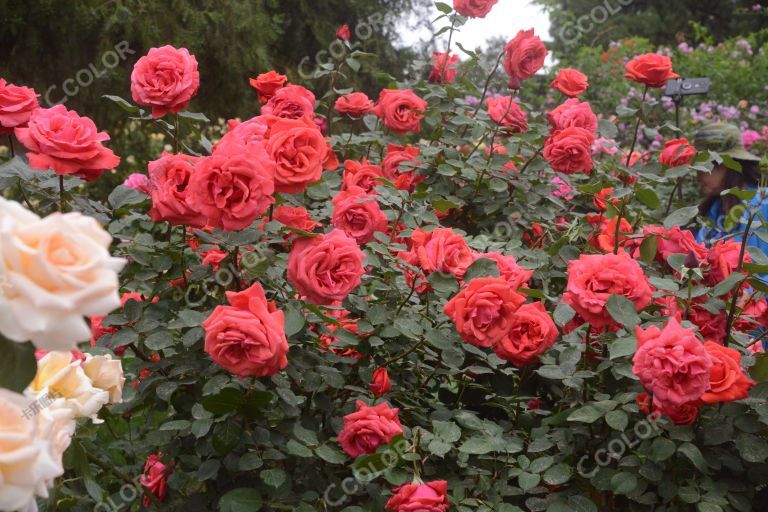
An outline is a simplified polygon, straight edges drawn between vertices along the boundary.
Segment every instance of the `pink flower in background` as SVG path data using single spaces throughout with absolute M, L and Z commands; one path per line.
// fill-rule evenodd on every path
M 592 146 L 592 152 L 593 156 L 597 156 L 601 154 L 614 155 L 619 151 L 618 144 L 615 140 L 603 137 L 598 137 L 594 142 Z
M 560 177 L 556 176 L 551 180 L 550 185 L 556 189 L 551 192 L 552 196 L 558 197 L 563 199 L 570 200 L 574 197 L 573 190 L 570 184 Z
M 37 98 L 39 95 L 30 87 L 17 86 L 12 84 L 7 83 L 5 79 L 0 79 L 0 135 L 9 134 L 13 133 L 14 128 L 24 126 L 28 121 L 33 110 L 39 107 Z
M 432 56 L 432 68 L 428 80 L 433 83 L 437 83 L 441 84 L 454 82 L 457 74 L 457 64 L 460 58 L 456 55 L 451 55 L 450 52 L 435 52 Z
M 147 492 L 152 494 L 161 502 L 165 500 L 167 492 L 167 481 L 173 470 L 170 465 L 163 464 L 157 454 L 152 454 L 147 460 L 145 465 L 144 472 L 140 479 L 141 484 Z M 143 506 L 148 509 L 152 504 L 152 500 L 146 495 L 143 499 Z
M 745 146 L 748 149 L 762 138 L 761 134 L 754 130 L 747 130 L 742 132 L 742 139 Z
M 134 189 L 145 194 L 149 194 L 149 188 L 150 184 L 148 176 L 144 174 L 138 173 L 133 173 L 124 181 L 123 185 Z
M 509 133 L 523 133 L 528 129 L 527 117 L 526 113 L 522 110 L 516 100 L 510 96 L 501 96 L 496 98 L 492 97 L 486 100 L 489 116 L 498 125 L 505 127 L 505 131 Z

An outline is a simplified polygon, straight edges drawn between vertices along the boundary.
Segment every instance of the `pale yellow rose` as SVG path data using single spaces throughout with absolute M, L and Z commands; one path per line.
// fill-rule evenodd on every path
M 75 212 L 63 214 L 56 213 L 41 219 L 17 203 L 0 198 L 0 333 L 17 342 L 30 341 L 43 350 L 73 350 L 76 343 L 90 339 L 90 329 L 83 316 L 104 316 L 120 305 L 117 274 L 125 263 L 123 259 L 110 257 L 109 248 L 112 238 L 94 219 Z
M 48 497 L 48 490 L 56 477 L 63 475 L 62 454 L 70 442 L 75 423 L 71 409 L 52 403 L 51 408 L 33 409 L 29 406 L 35 401 L 5 389 L 0 389 L 0 511 L 37 511 L 36 496 L 43 498 Z
M 87 355 L 87 359 L 81 364 L 87 377 L 91 379 L 92 383 L 95 387 L 109 392 L 109 403 L 114 404 L 122 403 L 122 396 L 125 379 L 121 361 L 118 359 L 113 359 L 111 355 L 99 355 L 97 356 Z
M 98 423 L 97 415 L 101 408 L 109 402 L 110 392 L 96 387 L 84 372 L 79 360 L 73 358 L 70 352 L 50 352 L 38 361 L 38 369 L 35 378 L 27 390 L 27 395 L 38 398 L 46 396 L 65 399 L 67 405 L 73 409 L 77 417 L 89 417 Z

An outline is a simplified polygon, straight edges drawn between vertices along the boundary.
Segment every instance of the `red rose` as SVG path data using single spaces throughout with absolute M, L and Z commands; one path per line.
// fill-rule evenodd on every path
M 446 512 L 450 507 L 447 495 L 447 481 L 434 481 L 432 482 L 417 484 L 413 483 L 405 485 L 397 489 L 397 493 L 386 502 L 385 509 L 395 512 Z
M 343 24 L 336 32 L 336 35 L 338 39 L 345 41 L 349 41 L 351 39 L 351 35 L 349 27 L 347 24 Z
M 382 162 L 381 166 L 384 176 L 396 177 L 405 174 L 413 174 L 419 164 L 417 160 L 420 153 L 420 148 L 413 146 L 400 146 L 392 144 L 388 144 L 386 154 Z M 404 162 L 412 164 L 404 168 L 403 167 Z
M 360 162 L 352 160 L 345 161 L 343 177 L 342 190 L 347 190 L 353 187 L 358 187 L 369 193 L 375 192 L 375 187 L 381 184 L 377 178 L 386 178 L 391 180 L 395 178 L 394 176 L 385 176 L 381 167 L 370 163 L 365 157 Z
M 583 73 L 575 69 L 566 68 L 560 70 L 554 81 L 553 81 L 550 86 L 556 89 L 566 96 L 570 97 L 574 97 L 578 96 L 586 91 L 588 87 L 588 77 Z
M 653 410 L 655 414 L 663 414 L 669 417 L 675 425 L 690 425 L 694 423 L 697 418 L 701 403 L 699 400 L 679 405 L 670 403 L 664 403 L 657 401 L 654 397 L 653 406 Z
M 374 194 L 369 194 L 360 187 L 352 186 L 336 194 L 332 201 L 334 206 L 332 217 L 332 226 L 341 229 L 348 235 L 356 240 L 360 245 L 373 241 L 375 232 L 385 232 L 388 223 L 386 215 L 382 212 Z
M 710 248 L 707 256 L 707 260 L 710 266 L 709 270 L 705 275 L 705 283 L 711 287 L 725 280 L 731 273 L 735 272 L 737 268 L 742 247 L 742 243 L 730 239 L 724 241 L 722 240 L 717 242 Z M 752 263 L 751 257 L 745 250 L 743 263 Z
M 656 236 L 657 240 L 657 255 L 656 260 L 662 263 L 666 264 L 669 256 L 673 254 L 689 254 L 692 252 L 698 261 L 706 260 L 708 255 L 708 249 L 703 245 L 698 243 L 691 231 L 682 229 L 678 226 L 668 229 L 658 226 L 650 225 L 652 226 L 644 226 L 643 233 L 645 237 Z
M 636 57 L 627 63 L 625 68 L 626 72 L 625 77 L 647 86 L 659 88 L 664 86 L 669 79 L 675 78 L 679 78 L 679 75 L 673 72 L 671 58 L 653 53 L 648 53 Z
M 298 119 L 304 117 L 313 118 L 316 99 L 314 94 L 306 88 L 296 85 L 288 85 L 277 90 L 274 94 L 262 108 L 262 113 L 266 115 L 271 115 L 282 118 L 293 119 Z
M 453 5 L 457 13 L 463 16 L 475 18 L 484 18 L 491 10 L 498 0 L 454 0 Z
M 496 252 L 490 253 L 474 253 L 474 259 L 489 259 L 495 261 L 501 278 L 507 281 L 515 291 L 522 287 L 528 287 L 528 282 L 534 272 L 533 270 L 528 270 L 518 265 L 514 257 Z
M 512 288 L 505 279 L 497 277 L 484 277 L 474 279 L 445 305 L 445 314 L 452 319 L 463 340 L 478 347 L 490 347 L 499 342 L 508 334 L 513 325 L 513 315 L 525 302 L 525 297 Z
M 597 209 L 601 211 L 605 211 L 607 207 L 607 202 L 610 196 L 614 191 L 614 189 L 610 187 L 599 190 L 601 191 L 593 197 L 593 203 Z M 610 200 L 613 205 L 616 206 L 619 204 L 620 200 L 616 198 Z
M 206 223 L 206 217 L 198 211 L 190 207 L 187 201 L 190 181 L 196 166 L 203 158 L 180 154 L 175 155 L 164 152 L 160 159 L 149 162 L 148 169 L 150 182 L 149 191 L 152 202 L 152 209 L 148 212 L 154 222 L 166 221 L 174 225 L 187 225 L 195 227 L 203 227 Z
M 262 144 L 266 138 L 269 131 L 270 124 L 274 124 L 276 118 L 270 118 L 267 116 L 257 116 L 243 122 L 239 122 L 231 120 L 228 123 L 228 130 L 224 135 L 213 147 L 213 153 L 222 145 L 233 143 L 248 146 L 252 144 Z
M 91 118 L 81 116 L 60 104 L 48 109 L 39 108 L 33 111 L 28 120 L 27 127 L 15 127 L 16 138 L 28 149 L 27 156 L 31 168 L 41 170 L 53 169 L 58 175 L 74 175 L 89 181 L 95 180 L 106 170 L 111 170 L 120 163 L 120 158 L 111 150 L 103 146 L 102 142 L 111 139 L 106 132 L 99 132 Z
M 311 232 L 317 227 L 321 226 L 322 224 L 314 220 L 309 213 L 304 207 L 294 207 L 282 205 L 275 208 L 273 214 L 273 219 L 287 226 L 304 231 Z
M 159 118 L 170 112 L 176 113 L 182 111 L 198 90 L 200 82 L 197 60 L 186 48 L 177 49 L 169 45 L 158 48 L 151 48 L 146 56 L 139 59 L 133 69 L 131 76 L 131 91 L 133 100 L 139 105 L 151 107 L 153 118 Z
M 240 377 L 262 377 L 274 375 L 287 366 L 287 354 L 289 349 L 284 328 L 284 313 L 276 308 L 275 303 L 267 301 L 262 287 L 258 282 L 245 291 L 225 293 L 231 306 L 218 306 L 211 315 L 202 323 L 206 333 L 205 342 L 205 350 L 216 363 L 226 370 Z
M 275 165 L 261 145 L 244 146 L 236 144 L 230 144 L 220 147 L 209 157 L 203 159 L 198 165 L 190 180 L 187 201 L 190 207 L 206 216 L 208 225 L 230 231 L 240 230 L 248 227 L 274 203 L 275 179 Z
M 434 272 L 447 272 L 460 279 L 464 276 L 465 271 L 475 260 L 473 253 L 462 236 L 456 233 L 451 228 L 438 228 L 431 232 L 426 232 L 417 228 L 412 234 L 409 242 L 410 250 L 406 252 L 400 252 L 397 256 L 407 263 L 420 268 L 427 274 Z
M 296 119 L 280 119 L 272 125 L 267 144 L 267 151 L 276 164 L 275 181 L 275 192 L 295 193 L 304 191 L 309 185 L 319 180 L 322 176 L 323 169 L 332 169 L 335 156 L 318 127 L 306 117 Z
M 695 155 L 696 151 L 694 147 L 688 144 L 688 140 L 684 137 L 679 139 L 674 139 L 666 142 L 659 158 L 659 161 L 663 164 L 669 167 L 675 167 L 685 165 L 689 165 Z
M 570 261 L 568 267 L 568 279 L 567 288 L 563 298 L 585 321 L 598 328 L 615 325 L 606 308 L 607 299 L 612 295 L 621 295 L 632 301 L 638 311 L 650 304 L 652 297 L 652 289 L 648 283 L 648 279 L 637 262 L 624 252 L 617 255 L 612 254 L 596 255 L 581 255 L 579 259 Z
M 152 494 L 161 502 L 165 500 L 167 493 L 167 481 L 169 477 L 173 472 L 172 467 L 161 462 L 157 454 L 153 454 L 148 457 L 145 466 L 144 473 L 140 478 L 140 482 L 147 492 Z M 151 505 L 152 501 L 149 496 L 144 496 L 143 501 L 143 506 L 148 509 Z
M 737 350 L 725 347 L 719 344 L 709 341 L 704 344 L 704 348 L 711 358 L 713 363 L 709 373 L 710 379 L 710 387 L 701 397 L 702 402 L 709 403 L 727 402 L 743 399 L 749 397 L 749 391 L 756 383 L 745 375 L 741 367 L 741 355 Z
M 594 138 L 593 134 L 586 129 L 577 127 L 570 127 L 556 132 L 545 141 L 544 156 L 555 171 L 567 174 L 580 173 L 589 174 L 593 166 L 591 155 L 591 148 Z
M 427 81 L 440 84 L 451 83 L 455 81 L 458 70 L 456 65 L 459 61 L 459 57 L 456 55 L 451 55 L 450 52 L 435 52 L 432 56 L 432 68 Z
M 400 134 L 404 134 L 410 132 L 419 132 L 421 128 L 420 123 L 425 115 L 425 110 L 427 106 L 427 102 L 420 98 L 411 90 L 383 89 L 380 94 L 377 105 L 374 112 L 380 118 L 385 126 L 394 132 Z
M 327 305 L 344 300 L 350 292 L 358 286 L 364 273 L 363 262 L 365 258 L 354 239 L 348 236 L 342 230 L 336 229 L 327 234 L 314 237 L 304 237 L 296 240 L 291 250 L 288 261 L 288 278 L 301 294 L 306 296 L 308 300 L 316 304 Z
M 588 102 L 581 102 L 575 98 L 571 98 L 551 111 L 547 113 L 547 118 L 550 124 L 552 133 L 570 127 L 577 127 L 585 129 L 594 135 L 597 131 L 598 123 L 596 115 L 593 112 Z
M 0 79 L 0 135 L 13 134 L 14 128 L 24 126 L 30 118 L 32 112 L 39 107 L 38 100 L 39 95 L 30 87 L 17 86 L 9 83 L 4 79 Z
M 608 220 L 601 214 L 598 215 L 588 214 L 588 220 L 592 226 L 596 228 L 596 232 L 591 235 L 589 241 L 589 245 L 604 253 L 613 252 L 615 248 L 617 223 L 620 220 L 618 216 Z M 623 252 L 623 246 L 628 240 L 627 234 L 631 234 L 633 230 L 631 225 L 626 219 L 622 217 L 618 227 L 619 239 L 619 252 Z
M 339 432 L 338 439 L 344 451 L 352 458 L 367 454 L 373 454 L 379 446 L 389 443 L 394 437 L 403 433 L 402 427 L 398 415 L 398 409 L 390 407 L 386 402 L 375 406 L 367 406 L 363 401 L 356 401 L 357 410 L 345 416 L 343 429 Z
M 369 114 L 374 111 L 374 104 L 365 93 L 360 92 L 356 92 L 340 96 L 335 103 L 335 108 L 341 115 L 346 114 L 353 118 L 359 118 L 364 115 Z
M 386 368 L 377 368 L 374 372 L 372 379 L 369 385 L 371 391 L 376 397 L 380 397 L 392 390 L 392 385 L 387 372 Z
M 250 85 L 257 90 L 258 94 L 259 102 L 263 104 L 268 102 L 275 94 L 277 90 L 283 87 L 287 81 L 287 76 L 281 74 L 274 70 L 260 74 L 255 79 L 251 78 L 249 80 Z
M 545 59 L 548 54 L 547 49 L 539 37 L 534 35 L 534 29 L 526 30 L 521 30 L 505 47 L 506 55 L 504 63 L 505 69 L 510 78 L 509 87 L 513 89 L 519 89 L 522 81 L 528 79 L 543 67 Z
M 498 98 L 491 97 L 486 100 L 486 104 L 488 108 L 488 113 L 491 119 L 497 124 L 504 127 L 506 132 L 511 133 L 523 133 L 528 129 L 527 117 L 526 113 L 522 110 L 517 102 L 510 96 L 502 96 Z
M 554 323 L 541 302 L 535 302 L 522 305 L 513 315 L 509 331 L 505 336 L 494 344 L 493 348 L 497 356 L 519 367 L 538 361 L 538 356 L 542 354 L 553 345 L 559 335 Z

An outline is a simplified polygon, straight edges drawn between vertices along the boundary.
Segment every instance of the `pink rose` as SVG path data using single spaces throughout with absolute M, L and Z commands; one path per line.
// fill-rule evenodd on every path
M 519 89 L 522 81 L 528 79 L 543 67 L 545 59 L 548 54 L 546 47 L 538 36 L 535 36 L 534 29 L 522 30 L 505 46 L 506 55 L 504 63 L 505 69 L 510 78 L 509 87 L 513 89 Z
M 145 194 L 149 194 L 149 189 L 150 185 L 148 176 L 144 174 L 138 173 L 132 173 L 129 177 L 124 180 L 123 185 L 134 189 Z
M 458 55 L 451 55 L 450 52 L 435 52 L 432 56 L 432 67 L 427 81 L 440 84 L 451 83 L 455 82 L 456 76 L 458 71 L 457 66 L 459 59 Z
M 150 184 L 149 191 L 152 202 L 152 209 L 148 212 L 154 222 L 166 221 L 174 225 L 188 225 L 194 227 L 203 227 L 206 222 L 206 217 L 188 205 L 187 198 L 189 191 L 190 180 L 195 170 L 195 166 L 203 159 L 183 154 L 175 155 L 164 152 L 162 158 L 148 163 Z
M 712 361 L 701 341 L 697 339 L 692 329 L 683 329 L 674 317 L 662 330 L 654 325 L 645 330 L 637 326 L 636 331 L 638 347 L 633 359 L 633 373 L 638 376 L 642 385 L 653 394 L 655 400 L 662 404 L 678 406 L 697 400 L 709 389 L 709 377 Z
M 120 163 L 120 158 L 101 144 L 111 138 L 106 132 L 99 132 L 91 118 L 83 117 L 61 105 L 57 105 L 49 109 L 40 108 L 33 111 L 29 118 L 27 127 L 16 127 L 15 132 L 16 138 L 27 148 L 30 167 L 40 170 L 52 169 L 59 175 L 74 175 L 89 181 L 95 180 L 106 170 L 111 170 Z
M 387 217 L 382 211 L 376 199 L 376 195 L 367 193 L 359 187 L 353 186 L 340 192 L 333 198 L 334 208 L 332 218 L 332 223 L 334 227 L 341 229 L 348 235 L 356 240 L 360 245 L 373 241 L 375 232 L 384 232 L 388 226 Z
M 288 85 L 279 89 L 275 93 L 262 108 L 262 113 L 266 115 L 273 115 L 277 117 L 291 119 L 298 119 L 304 117 L 313 118 L 316 99 L 314 94 L 306 88 L 296 85 Z
M 151 107 L 153 118 L 159 118 L 170 112 L 176 113 L 182 111 L 198 90 L 200 82 L 197 60 L 186 48 L 177 49 L 169 45 L 158 48 L 151 48 L 146 56 L 139 59 L 133 69 L 131 76 L 131 91 L 133 100 L 139 105 Z
M 548 350 L 555 342 L 559 336 L 557 328 L 541 302 L 535 302 L 522 305 L 513 315 L 508 333 L 493 345 L 496 355 L 518 367 L 537 362 L 539 356 Z
M 410 132 L 419 132 L 421 129 L 421 121 L 425 115 L 425 110 L 427 106 L 427 102 L 419 97 L 411 90 L 385 89 L 381 91 L 375 111 L 376 115 L 381 118 L 384 125 L 395 133 L 402 134 Z
M 357 410 L 345 416 L 343 429 L 339 432 L 338 439 L 344 451 L 352 458 L 367 454 L 373 454 L 379 446 L 389 443 L 394 437 L 403 433 L 402 427 L 398 415 L 398 409 L 390 407 L 386 402 L 375 406 L 367 406 L 363 401 L 356 401 Z
M 38 100 L 39 95 L 30 87 L 17 86 L 9 83 L 4 79 L 0 79 L 0 135 L 13 134 L 14 128 L 24 126 L 30 118 L 32 112 L 39 107 Z
M 346 114 L 353 118 L 359 118 L 366 114 L 370 114 L 374 109 L 374 104 L 365 93 L 359 92 L 349 93 L 338 98 L 335 103 L 335 109 L 341 114 Z
M 675 254 L 683 254 L 687 255 L 693 253 L 698 261 L 707 260 L 708 250 L 704 245 L 698 243 L 691 231 L 682 229 L 678 226 L 668 229 L 661 226 L 651 225 L 643 226 L 643 233 L 646 238 L 655 235 L 657 240 L 657 255 L 656 260 L 662 263 L 666 264 L 670 255 Z
M 522 287 L 528 287 L 528 282 L 534 272 L 533 270 L 528 270 L 518 265 L 514 257 L 495 252 L 489 253 L 474 253 L 474 259 L 489 259 L 496 262 L 500 275 L 515 291 Z
M 610 295 L 621 295 L 632 301 L 638 311 L 650 304 L 652 299 L 652 289 L 648 283 L 648 279 L 637 262 L 626 253 L 619 254 L 589 255 L 581 255 L 579 259 L 570 261 L 568 267 L 568 283 L 563 299 L 586 321 L 598 328 L 616 325 L 605 307 Z
M 274 302 L 267 301 L 262 287 L 258 282 L 245 291 L 225 293 L 231 306 L 218 306 L 203 324 L 206 333 L 205 342 L 205 350 L 216 363 L 226 370 L 240 377 L 263 377 L 276 374 L 288 365 L 287 354 L 289 349 L 284 328 L 284 315 L 282 311 L 277 310 Z
M 355 240 L 338 228 L 327 234 L 313 237 L 304 237 L 296 240 L 291 250 L 288 261 L 288 279 L 302 295 L 315 304 L 327 305 L 344 300 L 361 282 L 361 277 L 365 272 L 363 266 L 364 255 Z
M 274 203 L 274 193 L 275 165 L 261 145 L 244 146 L 235 144 L 218 147 L 212 156 L 202 159 L 191 177 L 187 199 L 189 206 L 205 216 L 207 225 L 230 231 L 240 230 L 248 227 Z
M 557 76 L 550 86 L 551 87 L 556 89 L 566 96 L 573 98 L 585 92 L 588 87 L 588 77 L 583 73 L 575 69 L 565 68 L 559 71 Z
M 589 174 L 593 166 L 591 155 L 591 148 L 594 138 L 593 134 L 586 129 L 577 127 L 570 127 L 555 132 L 552 136 L 547 139 L 544 148 L 544 156 L 551 166 L 553 170 L 567 174 L 580 173 Z
M 167 493 L 167 480 L 173 472 L 172 467 L 161 462 L 160 458 L 156 454 L 152 454 L 148 458 L 145 465 L 144 473 L 140 478 L 140 483 L 148 493 L 152 494 L 161 502 L 165 501 Z M 151 508 L 152 502 L 149 496 L 144 496 L 143 501 L 144 508 Z
M 419 163 L 417 160 L 420 153 L 420 148 L 413 146 L 400 146 L 392 144 L 388 144 L 386 154 L 381 165 L 384 176 L 388 176 L 394 178 L 405 173 L 412 174 Z M 404 163 L 412 164 L 404 168 Z
M 570 98 L 553 110 L 547 113 L 547 118 L 551 126 L 552 133 L 570 127 L 577 127 L 585 129 L 594 135 L 597 131 L 598 123 L 596 115 L 593 112 L 588 102 L 581 102 L 575 98 Z
M 257 116 L 242 122 L 230 120 L 228 123 L 228 130 L 220 140 L 214 145 L 213 149 L 214 153 L 220 145 L 232 143 L 236 143 L 248 146 L 252 144 L 260 144 L 266 139 L 270 128 L 270 119 L 266 116 Z
M 438 228 L 431 232 L 426 232 L 419 229 L 414 230 L 409 241 L 410 250 L 406 252 L 400 252 L 397 256 L 407 263 L 420 268 L 427 275 L 433 272 L 447 272 L 458 278 L 462 278 L 467 269 L 475 260 L 473 252 L 469 247 L 463 237 L 449 228 Z
M 524 133 L 528 129 L 527 117 L 526 113 L 522 110 L 517 102 L 510 96 L 503 96 L 498 98 L 489 97 L 486 101 L 490 118 L 497 124 L 504 127 L 506 132 L 511 133 Z
M 447 495 L 447 481 L 433 481 L 420 484 L 413 483 L 405 485 L 399 488 L 394 496 L 390 498 L 385 506 L 386 509 L 392 512 L 445 512 L 449 510 L 450 506 Z
M 317 227 L 321 226 L 321 223 L 315 221 L 304 207 L 295 207 L 282 205 L 275 208 L 273 214 L 273 219 L 287 226 L 304 231 L 311 232 Z
M 705 283 L 712 286 L 726 279 L 731 273 L 735 272 L 737 268 L 742 247 L 742 243 L 730 239 L 723 241 L 719 241 L 712 245 L 707 256 L 707 260 L 710 266 L 709 270 L 705 275 Z M 751 263 L 752 259 L 748 252 L 745 251 L 744 256 L 743 263 Z
M 484 18 L 491 10 L 498 0 L 454 0 L 453 5 L 457 13 L 463 16 L 475 18 Z
M 360 161 L 348 160 L 344 162 L 344 166 L 342 190 L 347 190 L 354 187 L 358 187 L 369 193 L 375 192 L 375 187 L 381 184 L 378 178 L 384 178 L 392 180 L 396 177 L 385 175 L 383 170 L 380 166 L 370 163 L 365 157 Z

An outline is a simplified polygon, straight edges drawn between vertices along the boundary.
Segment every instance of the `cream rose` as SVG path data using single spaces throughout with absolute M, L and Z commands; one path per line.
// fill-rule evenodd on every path
M 125 263 L 123 259 L 111 257 L 108 250 L 112 237 L 92 218 L 76 213 L 54 214 L 42 219 L 15 203 L 0 198 L 0 333 L 15 341 L 31 341 L 40 349 L 68 351 L 75 348 L 75 343 L 90 339 L 90 329 L 82 316 L 104 316 L 120 305 L 117 274 Z
M 82 364 L 83 369 L 87 377 L 91 380 L 94 387 L 107 391 L 109 394 L 109 404 L 117 404 L 122 402 L 122 396 L 125 379 L 121 361 L 118 359 L 113 359 L 111 355 L 102 355 L 96 356 L 88 355 L 86 360 Z
M 101 408 L 110 401 L 110 392 L 106 390 L 95 387 L 91 380 L 86 374 L 79 360 L 73 360 L 71 353 L 67 352 L 50 352 L 38 361 L 38 369 L 34 380 L 27 389 L 27 394 L 37 398 L 47 396 L 66 400 L 66 405 L 72 408 L 77 417 L 89 417 L 98 423 L 97 415 Z
M 48 407 L 35 413 L 31 412 L 29 399 L 5 389 L 0 389 L 0 510 L 19 510 L 37 512 L 36 497 L 48 498 L 48 489 L 53 483 L 54 479 L 63 474 L 62 455 L 70 443 L 75 424 L 72 411 L 66 407 L 62 407 L 62 401 L 58 400 Z

